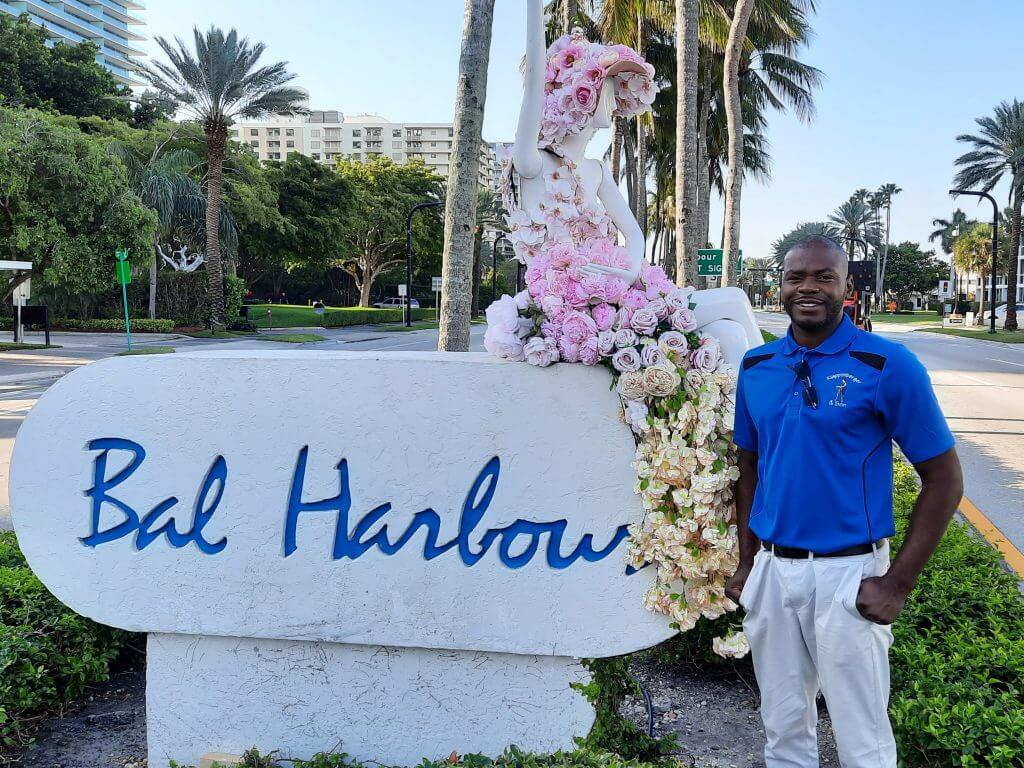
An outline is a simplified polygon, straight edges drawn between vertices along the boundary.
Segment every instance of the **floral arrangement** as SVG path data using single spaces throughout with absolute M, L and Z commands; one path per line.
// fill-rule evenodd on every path
M 593 277 L 579 272 L 583 263 L 620 263 L 623 250 L 611 244 L 596 249 L 596 244 L 587 251 L 554 245 L 531 260 L 526 273 L 527 289 L 513 297 L 505 295 L 488 308 L 485 347 L 497 357 L 544 367 L 560 362 L 607 366 L 623 403 L 622 415 L 638 442 L 634 464 L 645 517 L 632 527 L 629 559 L 634 568 L 651 564 L 657 568 L 656 582 L 645 598 L 647 608 L 669 616 L 680 631 L 690 630 L 701 616 L 714 619 L 737 606 L 725 596 L 724 585 L 739 563 L 732 484 L 739 477 L 731 434 L 735 403 L 735 373 L 723 364 L 718 341 L 697 332 L 693 289 L 675 287 L 660 268 L 646 265 L 640 280 L 631 287 L 615 277 Z M 743 655 L 746 640 L 739 634 L 716 639 L 713 648 L 720 655 Z
M 616 100 L 614 115 L 628 118 L 647 111 L 653 103 L 659 90 L 654 81 L 655 70 L 633 49 L 624 45 L 605 45 L 588 41 L 577 28 L 573 33 L 557 39 L 548 50 L 545 84 L 545 100 L 540 138 L 542 146 L 558 145 L 568 135 L 574 135 L 581 132 L 595 112 L 605 80 L 614 77 Z

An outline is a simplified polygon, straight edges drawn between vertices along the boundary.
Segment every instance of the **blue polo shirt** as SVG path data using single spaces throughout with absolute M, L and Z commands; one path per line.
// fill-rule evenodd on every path
M 829 338 L 813 350 L 797 345 L 790 331 L 786 337 L 751 350 L 744 356 L 739 377 L 734 434 L 735 445 L 758 456 L 758 483 L 749 522 L 751 530 L 763 541 L 826 554 L 894 535 L 893 509 L 892 440 L 913 464 L 939 456 L 953 447 L 954 440 L 939 406 L 925 368 L 907 348 L 859 329 L 846 316 Z M 807 360 L 819 401 L 817 409 L 806 404 L 794 368 L 803 359 Z

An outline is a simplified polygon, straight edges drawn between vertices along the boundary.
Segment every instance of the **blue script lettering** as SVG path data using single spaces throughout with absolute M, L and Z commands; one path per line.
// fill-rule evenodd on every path
M 332 559 L 356 559 L 374 547 L 385 555 L 395 555 L 423 528 L 425 532 L 423 551 L 424 559 L 431 560 L 451 550 L 456 550 L 461 561 L 468 567 L 477 564 L 497 542 L 498 560 L 511 569 L 523 568 L 538 552 L 542 535 L 548 536 L 544 557 L 551 568 L 562 570 L 579 560 L 596 562 L 610 555 L 628 536 L 628 526 L 622 525 L 617 528 L 609 544 L 601 549 L 594 549 L 593 534 L 585 534 L 569 554 L 562 555 L 563 537 L 568 525 L 565 519 L 543 522 L 519 519 L 504 527 L 484 530 L 474 546 L 473 536 L 494 498 L 500 473 L 499 457 L 491 458 L 477 476 L 464 501 L 457 535 L 449 541 L 439 544 L 441 517 L 431 508 L 416 512 L 408 526 L 394 541 L 389 538 L 388 524 L 384 523 L 374 535 L 369 533 L 392 509 L 390 502 L 377 506 L 350 526 L 351 500 L 348 461 L 343 458 L 337 465 L 340 490 L 338 495 L 316 501 L 302 501 L 308 454 L 308 445 L 300 450 L 289 495 L 284 537 L 284 555 L 289 556 L 297 550 L 297 526 L 299 515 L 306 512 L 331 512 L 337 514 Z M 513 543 L 520 538 L 521 551 L 513 555 Z
M 173 548 L 182 548 L 193 542 L 204 553 L 213 555 L 222 551 L 228 542 L 225 537 L 212 544 L 203 537 L 203 530 L 210 521 L 221 501 L 227 481 L 227 463 L 221 455 L 215 459 L 204 480 L 195 503 L 191 528 L 183 532 L 177 530 L 174 517 L 170 517 L 159 527 L 154 528 L 160 518 L 178 503 L 178 497 L 170 497 L 159 503 L 143 516 L 125 502 L 108 493 L 123 483 L 137 471 L 145 459 L 145 449 L 137 443 L 123 438 L 101 438 L 90 441 L 87 446 L 88 450 L 101 452 L 94 461 L 93 487 L 84 493 L 91 501 L 91 534 L 81 540 L 87 547 L 94 547 L 117 540 L 135 533 L 135 548 L 140 551 L 163 535 Z M 107 462 L 110 451 L 125 451 L 133 454 L 128 465 L 111 477 L 107 478 Z M 101 530 L 101 520 L 104 503 L 120 511 L 123 519 L 117 524 Z M 217 486 L 212 499 L 207 501 L 215 485 Z

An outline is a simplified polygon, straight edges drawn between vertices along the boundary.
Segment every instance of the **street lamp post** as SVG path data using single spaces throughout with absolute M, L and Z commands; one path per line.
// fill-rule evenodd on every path
M 507 239 L 507 232 L 500 232 L 493 242 L 492 249 L 492 290 L 491 303 L 493 304 L 496 300 L 497 263 L 498 247 L 498 243 L 503 239 Z
M 998 254 L 998 231 L 999 209 L 997 202 L 989 193 L 970 190 L 954 190 L 948 191 L 954 198 L 960 195 L 968 195 L 986 199 L 992 204 L 993 210 L 992 233 L 992 260 L 990 290 L 990 334 L 996 334 L 996 321 L 995 317 L 996 301 L 996 277 Z M 1008 287 L 1008 302 L 1009 300 L 1009 285 Z M 981 290 L 984 291 L 984 285 Z
M 413 233 L 412 228 L 414 215 L 418 210 L 441 206 L 440 201 L 424 201 L 413 206 L 410 210 L 407 216 L 407 276 L 405 304 L 405 327 L 411 327 L 412 321 L 411 309 L 412 293 L 411 289 L 413 269 L 413 248 L 412 241 Z

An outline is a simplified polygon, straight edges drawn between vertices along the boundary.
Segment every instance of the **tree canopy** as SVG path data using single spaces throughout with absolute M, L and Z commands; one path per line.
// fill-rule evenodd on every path
M 32 23 L 26 14 L 16 18 L 0 13 L 0 95 L 5 105 L 44 109 L 81 117 L 92 115 L 130 120 L 132 112 L 127 100 L 130 93 L 110 72 L 95 60 L 100 50 L 92 41 L 76 45 L 59 42 L 50 45 L 47 33 Z
M 33 261 L 33 275 L 43 277 L 51 289 L 68 294 L 96 294 L 114 286 L 114 252 L 119 248 L 128 248 L 133 257 L 148 256 L 158 217 L 131 192 L 123 164 L 106 152 L 101 142 L 81 132 L 73 119 L 48 115 L 38 111 L 0 108 L 0 239 L 7 259 Z
M 908 241 L 904 241 L 898 245 L 892 246 L 889 251 L 887 266 L 886 289 L 894 294 L 898 300 L 906 300 L 914 293 L 927 294 L 936 289 L 939 281 L 947 278 L 949 274 L 949 265 L 935 257 L 935 251 L 922 251 L 918 244 Z

